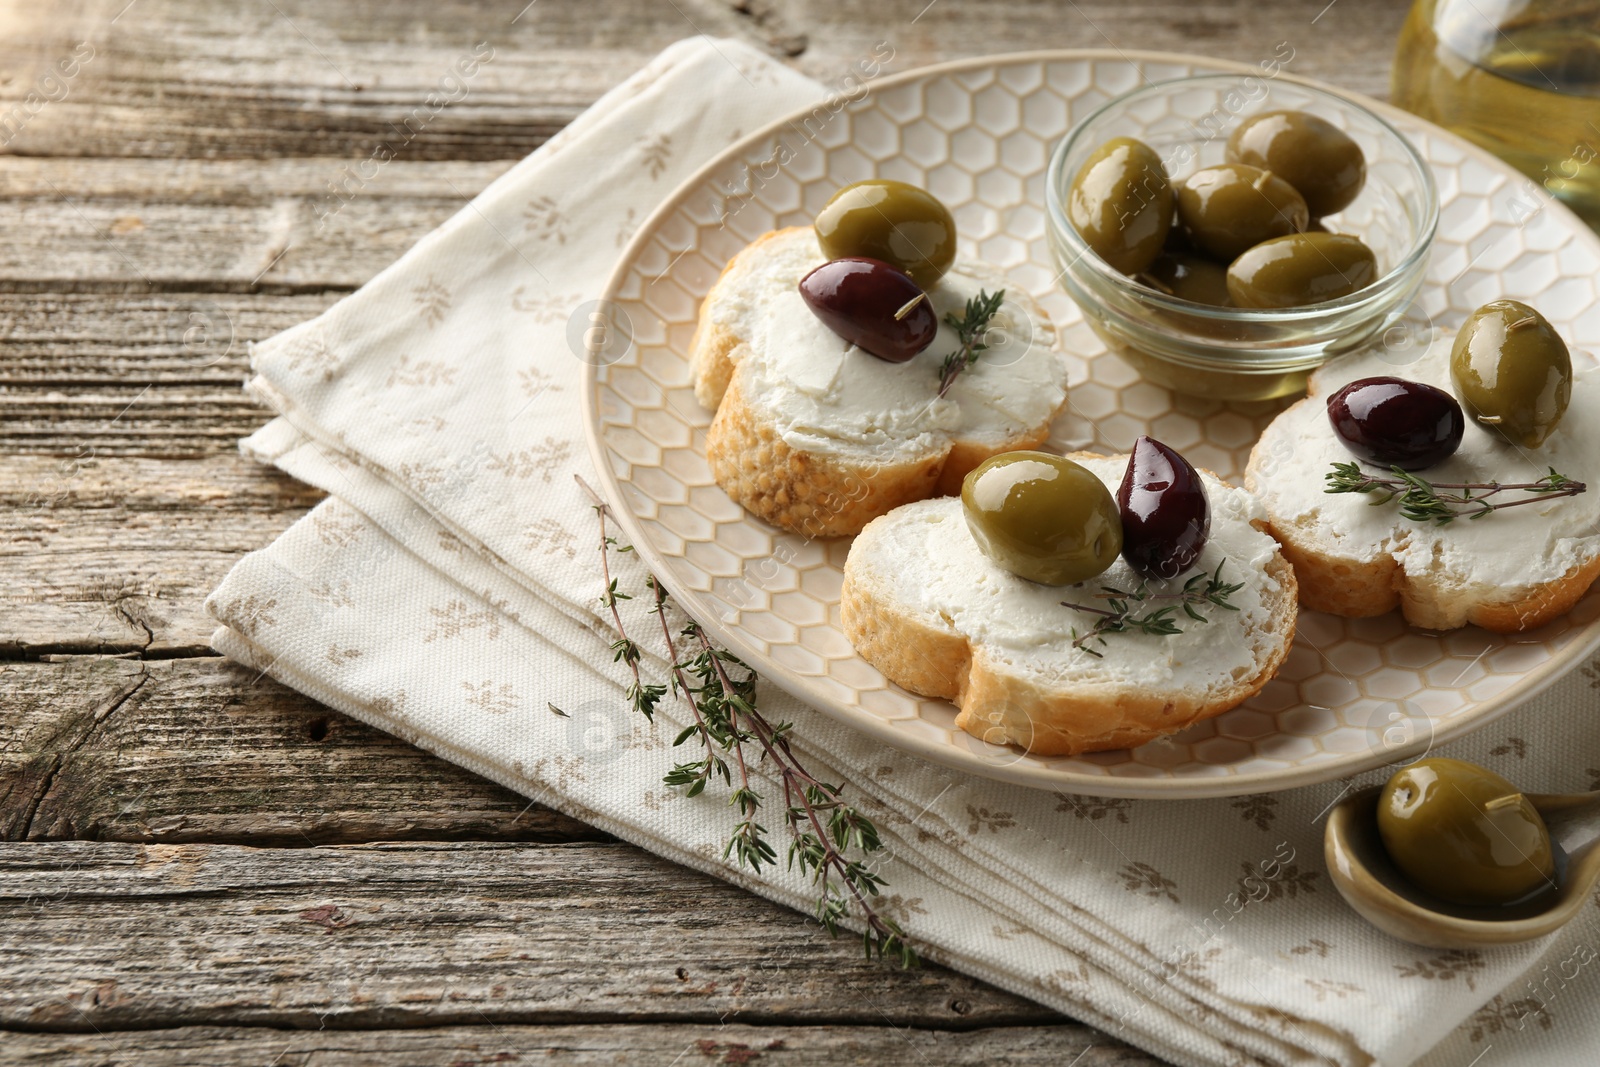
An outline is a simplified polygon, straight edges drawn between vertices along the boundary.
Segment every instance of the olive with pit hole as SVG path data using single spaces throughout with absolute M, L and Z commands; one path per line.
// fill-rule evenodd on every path
M 1117 506 L 1106 486 L 1089 469 L 1058 456 L 1034 451 L 1017 451 L 991 457 L 964 478 L 961 496 L 967 525 L 981 551 L 999 566 L 1023 578 L 1053 587 L 1083 582 L 1104 572 L 1116 559 L 1124 541 Z
M 925 293 L 908 275 L 888 263 L 870 258 L 849 258 L 830 261 L 809 272 L 799 283 L 800 294 L 813 313 L 838 336 L 879 358 L 896 363 L 908 361 L 930 344 L 938 330 L 938 320 Z
M 1313 219 L 1338 212 L 1354 200 L 1364 185 L 1367 165 L 1361 148 L 1349 135 L 1323 118 L 1301 111 L 1281 110 L 1259 113 L 1244 121 L 1230 136 L 1226 151 L 1227 161 L 1260 167 L 1277 175 L 1300 192 Z
M 1173 193 L 1169 177 L 1158 155 L 1149 146 L 1130 138 L 1114 138 L 1095 150 L 1080 168 L 1072 184 L 1067 202 L 1068 216 L 1074 228 L 1097 255 L 1115 269 L 1130 275 L 1145 269 L 1160 251 L 1168 234 L 1173 216 Z
M 1231 306 L 1232 301 L 1228 293 L 1226 267 L 1207 257 L 1189 252 L 1163 251 L 1145 270 L 1136 275 L 1137 280 L 1158 291 L 1187 301 L 1220 307 Z
M 1178 216 L 1186 233 L 1201 251 L 1228 262 L 1258 243 L 1304 231 L 1310 219 L 1306 203 L 1294 187 L 1277 175 L 1260 168 L 1234 162 L 1198 169 L 1179 185 L 1176 192 Z
M 1308 232 L 1279 237 L 1259 244 L 1242 253 L 1228 268 L 1227 286 L 1234 304 L 1246 308 L 1285 308 L 1305 306 L 1344 297 L 1364 289 L 1378 277 L 1375 254 L 1359 239 L 1349 235 Z
M 1436 757 L 1422 760 L 1396 773 L 1381 790 L 1377 812 L 1378 828 L 1387 853 L 1398 869 L 1418 888 L 1442 900 L 1465 905 L 1509 904 L 1555 885 L 1554 854 L 1547 827 L 1532 803 L 1503 777 L 1483 767 L 1460 760 Z
M 1571 398 L 1572 362 L 1565 342 L 1543 315 L 1529 305 L 1513 300 L 1496 300 L 1477 309 L 1468 319 L 1455 338 L 1450 364 L 1452 382 L 1470 418 L 1480 426 L 1526 448 L 1539 448 L 1559 423 Z
M 1123 533 L 1122 556 L 1137 572 L 1151 579 L 1172 579 L 1193 566 L 1208 540 L 1210 525 L 1209 503 L 1202 479 L 1193 466 L 1175 449 L 1142 434 L 1134 445 L 1127 468 L 1116 495 Z
M 935 196 L 916 186 L 895 180 L 871 179 L 844 186 L 831 198 L 814 220 L 814 231 L 824 254 L 830 259 L 866 257 L 886 262 L 906 273 L 923 289 L 931 288 L 951 268 L 957 253 L 957 230 L 951 211 Z
M 1421 470 L 1443 461 L 1458 449 L 1464 433 L 1465 420 L 1461 406 L 1449 393 L 1428 384 L 1387 376 L 1357 379 L 1331 394 L 1325 408 L 1336 436 L 1347 449 L 1363 460 L 1385 467 L 1398 466 L 1406 470 Z

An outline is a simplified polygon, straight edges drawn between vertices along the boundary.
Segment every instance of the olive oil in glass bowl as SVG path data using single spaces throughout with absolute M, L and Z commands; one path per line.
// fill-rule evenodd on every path
M 1402 30 L 1393 69 L 1392 102 L 1495 153 L 1568 205 L 1593 228 L 1600 229 L 1600 0 L 1417 0 Z

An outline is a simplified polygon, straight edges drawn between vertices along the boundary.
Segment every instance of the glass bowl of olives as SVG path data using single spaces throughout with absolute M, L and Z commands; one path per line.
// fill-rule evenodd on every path
M 1054 150 L 1046 180 L 1050 242 L 1064 287 L 1106 345 L 1148 379 L 1183 394 L 1240 400 L 1269 399 L 1301 391 L 1310 372 L 1324 361 L 1374 341 L 1407 313 L 1424 278 L 1440 210 L 1432 173 L 1415 147 L 1381 116 L 1351 100 L 1295 81 L 1234 74 L 1207 74 L 1148 85 L 1113 99 L 1078 124 Z

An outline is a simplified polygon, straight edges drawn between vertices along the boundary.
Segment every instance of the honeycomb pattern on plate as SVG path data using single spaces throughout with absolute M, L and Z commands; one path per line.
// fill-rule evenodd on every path
M 831 106 L 735 150 L 699 182 L 683 190 L 619 268 L 610 293 L 632 320 L 636 347 L 614 365 L 592 369 L 593 433 L 599 462 L 637 545 L 687 607 L 768 676 L 809 702 L 899 745 L 953 766 L 1026 784 L 1094 794 L 1192 796 L 1257 792 L 1326 780 L 1377 765 L 1486 721 L 1588 644 L 1600 615 L 1600 592 L 1544 631 L 1507 640 L 1472 628 L 1439 637 L 1408 631 L 1396 616 L 1357 621 L 1303 612 L 1295 645 L 1280 675 L 1246 705 L 1166 739 L 1128 751 L 1048 759 L 979 741 L 954 728 L 955 708 L 896 688 L 856 655 L 839 628 L 839 594 L 848 540 L 808 541 L 751 519 L 713 483 L 703 455 L 709 415 L 691 395 L 686 357 L 700 299 L 735 252 L 771 228 L 807 223 L 839 185 L 877 175 L 926 186 L 953 208 L 964 252 L 994 262 L 1042 301 L 1061 330 L 1070 370 L 1070 407 L 1053 429 L 1054 448 L 1122 452 L 1144 431 L 1182 450 L 1195 463 L 1236 482 L 1255 438 L 1284 402 L 1235 404 L 1182 397 L 1147 382 L 1105 350 L 1058 287 L 1045 235 L 1044 173 L 1051 148 L 1077 119 L 1140 81 L 1183 76 L 1215 65 L 1145 56 L 1134 60 L 1084 53 L 934 70 L 881 86 L 860 101 Z M 1548 207 L 1527 180 L 1435 128 L 1390 113 L 1435 168 L 1443 211 L 1428 284 L 1405 321 L 1386 337 L 1384 348 L 1400 366 L 1422 349 L 1419 334 L 1431 325 L 1454 326 L 1476 305 L 1501 295 L 1532 297 L 1577 347 L 1600 351 L 1600 242 L 1564 212 Z

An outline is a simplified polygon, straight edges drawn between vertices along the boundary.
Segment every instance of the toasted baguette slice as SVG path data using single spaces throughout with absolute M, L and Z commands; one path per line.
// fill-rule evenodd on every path
M 1550 499 L 1440 526 L 1404 519 L 1395 500 L 1380 504 L 1372 494 L 1327 494 L 1325 477 L 1333 464 L 1357 461 L 1335 436 L 1326 413 L 1327 397 L 1349 382 L 1373 376 L 1398 376 L 1452 391 L 1448 362 L 1454 334 L 1443 333 L 1413 363 L 1397 366 L 1372 349 L 1330 362 L 1312 375 L 1307 397 L 1277 416 L 1253 449 L 1245 482 L 1268 509 L 1270 527 L 1296 571 L 1303 607 L 1349 617 L 1376 616 L 1399 608 L 1410 625 L 1442 631 L 1472 624 L 1497 632 L 1516 632 L 1541 626 L 1571 609 L 1600 575 L 1600 379 L 1592 357 L 1575 352 L 1572 401 L 1560 425 L 1537 451 L 1518 447 L 1471 423 L 1455 456 L 1416 474 L 1432 483 L 1534 482 L 1554 469 L 1591 487 L 1577 497 Z M 1378 476 L 1391 473 L 1365 464 L 1363 468 Z
M 858 652 L 894 683 L 921 695 L 951 700 L 960 707 L 956 725 L 987 742 L 1016 744 L 1040 755 L 1065 755 L 1137 746 L 1234 707 L 1260 690 L 1279 671 L 1292 642 L 1297 614 L 1295 576 L 1270 536 L 1260 530 L 1265 514 L 1251 495 L 1202 473 L 1213 513 L 1210 542 L 1189 574 L 1149 584 L 1149 592 L 1169 592 L 1221 566 L 1221 581 L 1243 584 L 1229 599 L 1238 611 L 1204 605 L 1202 624 L 1177 611 L 1178 635 L 1117 632 L 1075 649 L 1074 635 L 1090 631 L 1096 617 L 1062 605 L 1064 601 L 1104 608 L 1101 588 L 1135 589 L 1141 581 L 1122 559 L 1086 584 L 1051 588 L 1016 577 L 985 557 L 968 531 L 960 499 L 941 498 L 906 505 L 872 522 L 857 537 L 847 559 L 842 594 L 842 627 Z M 1120 481 L 1128 458 L 1070 455 L 1112 487 Z
M 702 405 L 717 410 L 707 436 L 707 456 L 714 478 L 733 499 L 769 523 L 812 537 L 854 534 L 871 519 L 903 503 L 958 491 L 964 474 L 993 454 L 1042 444 L 1065 401 L 1066 371 L 1049 319 L 1032 298 L 985 264 L 961 261 L 927 293 L 938 316 L 963 313 L 967 300 L 981 291 L 1006 290 L 1006 303 L 991 325 L 1000 330 L 978 362 L 964 371 L 942 399 L 937 395 L 943 359 L 960 347 L 954 330 L 944 323 L 929 347 L 905 364 L 887 363 L 841 340 L 810 311 L 797 291 L 800 279 L 825 260 L 810 228 L 789 228 L 764 235 L 733 258 L 703 302 L 690 353 L 695 394 Z

